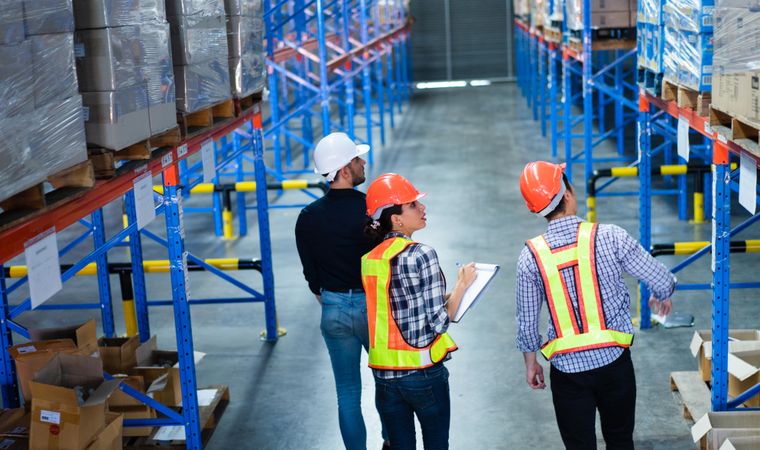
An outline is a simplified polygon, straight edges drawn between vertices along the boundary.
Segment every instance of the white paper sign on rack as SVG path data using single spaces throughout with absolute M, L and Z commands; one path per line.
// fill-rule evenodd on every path
M 679 156 L 683 158 L 687 162 L 689 162 L 690 153 L 689 132 L 689 124 L 688 119 L 680 115 L 678 120 L 677 135 L 677 152 Z
M 208 140 L 203 143 L 201 149 L 201 154 L 203 170 L 203 179 L 204 183 L 211 183 L 216 175 L 216 163 L 214 153 L 214 145 L 212 140 Z
M 138 229 L 141 229 L 149 223 L 155 218 L 155 210 L 153 196 L 153 188 L 152 173 L 149 171 L 134 180 L 134 191 L 136 211 L 136 221 Z
M 30 296 L 32 309 L 36 308 L 62 289 L 62 281 L 60 273 L 59 255 L 55 229 L 54 228 L 44 232 L 24 244 L 24 251 L 28 272 Z
M 757 163 L 754 158 L 742 151 L 740 158 L 739 194 L 739 203 L 752 214 L 755 215 L 757 204 Z

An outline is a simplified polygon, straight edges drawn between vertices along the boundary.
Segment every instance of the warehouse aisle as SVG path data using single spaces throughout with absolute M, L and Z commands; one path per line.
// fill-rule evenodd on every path
M 549 156 L 549 147 L 514 84 L 498 84 L 487 87 L 419 92 L 371 170 L 368 179 L 388 170 L 401 173 L 426 192 L 428 227 L 414 237 L 436 248 L 450 284 L 455 278 L 455 263 L 471 260 L 502 264 L 503 270 L 482 303 L 449 331 L 460 347 L 449 363 L 452 407 L 451 449 L 485 449 L 562 448 L 548 391 L 532 392 L 525 383 L 522 356 L 514 346 L 514 268 L 524 241 L 543 231 L 546 222 L 528 213 L 518 190 L 518 176 L 526 161 Z M 197 367 L 199 385 L 229 384 L 232 398 L 208 449 L 341 449 L 335 392 L 328 355 L 319 330 L 320 309 L 304 282 L 292 234 L 298 209 L 272 209 L 270 214 L 278 318 L 288 335 L 272 346 L 258 340 L 264 326 L 263 305 L 193 306 L 192 315 L 195 349 L 208 354 Z M 680 407 L 669 392 L 668 372 L 697 369 L 688 347 L 694 329 L 654 330 L 638 333 L 632 354 L 638 378 L 638 410 L 635 437 L 638 449 L 693 449 Z M 186 213 L 187 249 L 202 257 L 259 257 L 259 248 L 253 213 L 248 237 L 229 242 L 214 237 L 209 216 Z M 654 242 L 709 239 L 709 224 L 698 226 L 676 221 L 675 200 L 658 198 L 654 201 Z M 637 237 L 638 212 L 636 199 L 598 199 L 599 221 L 616 222 Z M 710 328 L 710 295 L 705 291 L 675 296 L 675 310 L 694 313 L 697 328 Z M 733 328 L 757 328 L 753 291 L 732 291 L 731 322 Z M 98 312 L 57 311 L 24 315 L 19 322 L 29 326 L 52 326 L 100 317 Z M 240 293 L 207 274 L 190 274 L 191 298 L 236 296 Z M 381 448 L 379 421 L 373 406 L 374 387 L 370 371 L 365 369 L 363 403 L 371 450 Z M 161 348 L 174 348 L 176 339 L 170 308 L 155 308 L 151 310 L 151 326 Z M 93 301 L 97 297 L 93 279 L 76 279 L 55 301 Z M 751 255 L 737 255 L 733 266 L 732 281 L 748 280 L 759 259 Z M 171 298 L 168 275 L 147 275 L 149 299 Z M 708 282 L 709 259 L 680 276 L 679 280 Z M 112 205 L 106 213 L 109 236 L 120 228 L 120 211 Z M 165 258 L 165 250 L 144 240 L 145 258 Z M 234 275 L 258 288 L 262 284 L 258 272 L 243 272 Z M 294 191 L 277 200 L 276 204 L 307 202 L 308 198 Z M 207 206 L 208 199 L 198 195 L 185 202 L 189 206 Z M 163 219 L 149 224 L 150 230 L 163 235 Z M 120 308 L 115 306 L 117 330 L 124 332 Z M 117 279 L 111 278 L 115 300 L 119 297 Z M 670 256 L 662 261 L 671 266 L 679 260 Z M 118 261 L 120 249 L 111 253 L 111 261 Z M 635 190 L 635 179 L 623 186 Z

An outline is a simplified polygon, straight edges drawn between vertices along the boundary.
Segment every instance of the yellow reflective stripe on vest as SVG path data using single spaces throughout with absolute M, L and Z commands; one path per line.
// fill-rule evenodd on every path
M 599 315 L 600 310 L 599 303 L 601 299 L 598 290 L 598 286 L 594 281 L 596 277 L 595 272 L 596 268 L 592 266 L 593 254 L 592 244 L 593 223 L 583 222 L 579 227 L 577 241 L 579 268 L 579 273 L 581 297 L 583 306 L 583 315 L 585 316 L 584 331 L 589 332 L 602 330 L 602 320 Z
M 609 330 L 599 330 L 591 332 L 559 338 L 549 342 L 541 349 L 541 353 L 548 359 L 555 354 L 615 346 L 629 347 L 633 340 L 633 335 L 626 333 L 607 329 Z
M 571 314 L 568 308 L 569 301 L 566 297 L 564 286 L 554 255 L 543 237 L 540 236 L 530 241 L 537 253 L 538 261 L 539 265 L 543 267 L 548 285 L 547 287 L 549 300 L 552 303 L 558 323 L 554 326 L 559 327 L 558 334 L 563 336 L 575 334 L 574 326 Z
M 442 360 L 447 353 L 456 349 L 456 345 L 447 333 L 437 336 L 433 343 L 426 347 L 418 349 L 407 345 L 408 349 L 389 349 L 389 338 L 391 322 L 389 298 L 387 288 L 391 274 L 390 261 L 413 242 L 402 238 L 395 238 L 393 242 L 385 249 L 379 259 L 369 259 L 369 254 L 362 256 L 362 277 L 376 277 L 375 306 L 375 322 L 374 339 L 370 339 L 369 365 L 375 368 L 400 370 L 405 369 L 415 369 L 428 367 Z

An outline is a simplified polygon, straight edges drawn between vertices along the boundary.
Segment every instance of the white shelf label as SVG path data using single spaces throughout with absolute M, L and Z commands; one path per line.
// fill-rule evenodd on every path
M 690 155 L 689 132 L 689 124 L 688 119 L 680 115 L 678 120 L 677 141 L 677 149 L 678 155 L 684 159 L 688 164 Z
M 136 223 L 138 229 L 142 229 L 155 218 L 155 209 L 153 197 L 153 184 L 151 172 L 148 172 L 134 180 L 134 189 L 136 212 Z
M 203 183 L 211 183 L 216 175 L 216 164 L 214 152 L 214 145 L 212 140 L 208 140 L 203 143 L 201 149 L 201 154 L 203 170 Z
M 705 122 L 704 126 L 704 130 L 706 134 L 711 136 L 713 135 L 713 131 L 711 126 L 709 123 Z
M 161 158 L 162 168 L 165 168 L 169 166 L 173 161 L 173 159 L 172 152 L 170 151 L 167 153 Z
M 60 420 L 61 416 L 60 412 L 49 411 L 45 410 L 41 410 L 40 417 L 40 421 L 43 422 L 55 424 L 60 424 Z
M 18 347 L 17 350 L 19 354 L 20 354 L 30 353 L 38 351 L 34 345 L 30 345 L 28 346 Z
M 190 300 L 189 274 L 187 262 L 188 253 L 189 252 L 185 251 L 182 258 L 183 270 L 185 290 L 185 294 L 186 302 Z
M 25 243 L 24 253 L 28 270 L 28 279 L 32 309 L 36 308 L 62 289 L 62 281 L 60 273 L 59 255 L 55 229 L 50 229 L 31 240 Z
M 756 211 L 757 183 L 757 164 L 754 158 L 742 151 L 740 158 L 739 194 L 739 203 L 748 211 L 754 215 Z
M 182 144 L 181 146 L 177 147 L 177 155 L 178 159 L 182 158 L 187 155 L 188 151 L 188 145 L 186 144 Z

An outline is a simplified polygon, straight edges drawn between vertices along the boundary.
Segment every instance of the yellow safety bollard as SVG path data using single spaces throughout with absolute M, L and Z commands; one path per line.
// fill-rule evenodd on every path
M 587 216 L 587 221 L 590 222 L 596 222 L 595 199 L 595 197 L 588 196 L 586 200 Z
M 700 224 L 705 222 L 704 213 L 704 193 L 700 192 L 694 192 L 693 196 L 694 210 L 694 224 Z

